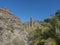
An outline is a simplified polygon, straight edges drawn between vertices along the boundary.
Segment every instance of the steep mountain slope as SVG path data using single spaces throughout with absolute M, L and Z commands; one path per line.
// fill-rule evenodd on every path
M 27 36 L 27 35 L 23 28 L 23 26 L 20 20 L 16 17 L 8 10 L 4 8 L 0 8 L 0 45 L 27 45 L 27 39 L 28 41 Z

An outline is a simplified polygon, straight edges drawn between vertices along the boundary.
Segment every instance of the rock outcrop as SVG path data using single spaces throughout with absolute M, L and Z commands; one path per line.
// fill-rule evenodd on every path
M 27 45 L 27 41 L 28 41 L 27 35 L 23 28 L 23 26 L 20 20 L 18 19 L 20 18 L 15 17 L 10 11 L 4 8 L 0 8 L 0 45 Z

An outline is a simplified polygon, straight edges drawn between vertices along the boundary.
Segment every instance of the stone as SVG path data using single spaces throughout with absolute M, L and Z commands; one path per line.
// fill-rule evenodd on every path
M 8 10 L 4 8 L 0 8 L 0 45 L 27 45 L 27 41 L 28 41 L 27 35 L 23 28 L 23 26 L 20 20 L 20 19 L 15 16 Z

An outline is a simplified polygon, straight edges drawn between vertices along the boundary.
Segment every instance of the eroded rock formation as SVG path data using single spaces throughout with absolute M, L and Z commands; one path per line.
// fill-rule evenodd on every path
M 15 17 L 10 11 L 4 8 L 0 8 L 0 45 L 27 45 L 27 39 L 28 41 L 27 36 L 27 35 L 23 28 L 23 26 L 19 18 Z

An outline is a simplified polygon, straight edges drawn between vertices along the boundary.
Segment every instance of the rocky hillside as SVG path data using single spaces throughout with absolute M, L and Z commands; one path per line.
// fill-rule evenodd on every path
M 27 39 L 28 41 L 27 36 L 27 35 L 23 28 L 23 26 L 19 18 L 15 17 L 10 11 L 4 8 L 0 8 L 0 45 L 27 45 Z
M 56 12 L 54 16 L 51 17 L 44 20 L 44 22 L 33 20 L 32 17 L 31 17 L 29 22 L 22 23 L 20 19 L 13 15 L 8 9 L 4 8 L 0 8 L 0 45 L 60 45 L 60 11 Z

